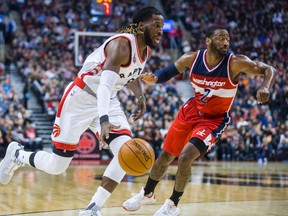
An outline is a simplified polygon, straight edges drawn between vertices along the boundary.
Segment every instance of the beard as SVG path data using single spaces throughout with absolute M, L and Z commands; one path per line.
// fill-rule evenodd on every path
M 216 47 L 215 42 L 214 44 L 212 40 L 211 44 L 211 48 L 212 52 L 213 52 L 220 56 L 226 56 L 228 53 L 228 51 L 225 51 L 221 50 Z
M 145 27 L 144 34 L 144 38 L 145 42 L 147 45 L 148 46 L 152 49 L 156 49 L 157 47 L 157 45 L 154 45 L 152 40 L 151 36 L 147 27 Z

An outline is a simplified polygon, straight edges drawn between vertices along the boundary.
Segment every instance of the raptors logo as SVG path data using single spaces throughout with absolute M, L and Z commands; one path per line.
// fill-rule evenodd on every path
M 54 124 L 53 129 L 53 130 L 52 134 L 54 138 L 58 137 L 60 135 L 61 131 L 60 126 L 58 124 Z
M 88 131 L 86 131 L 81 135 L 80 140 L 78 144 L 77 151 L 81 154 L 88 154 L 93 152 L 97 146 L 97 141 L 95 136 L 92 132 Z

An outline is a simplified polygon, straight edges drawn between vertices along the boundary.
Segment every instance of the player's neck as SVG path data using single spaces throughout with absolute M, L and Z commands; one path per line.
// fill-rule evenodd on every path
M 144 37 L 140 35 L 135 35 L 138 46 L 138 51 L 141 56 L 141 57 L 143 61 L 146 60 L 146 56 L 147 50 L 146 52 L 147 44 L 145 42 Z
M 210 68 L 212 68 L 219 64 L 222 60 L 224 57 L 220 55 L 218 55 L 214 53 L 211 51 L 207 50 L 207 52 L 205 57 L 206 62 Z
M 142 55 L 144 51 L 145 49 L 146 51 L 147 45 L 148 44 L 146 44 L 143 36 L 139 35 L 135 35 L 135 36 L 137 40 L 139 50 Z

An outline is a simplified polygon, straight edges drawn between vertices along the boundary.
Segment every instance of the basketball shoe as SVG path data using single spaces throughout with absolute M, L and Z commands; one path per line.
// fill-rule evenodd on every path
M 84 211 L 79 212 L 78 216 L 101 216 L 101 212 L 100 211 L 102 207 L 100 206 L 95 203 L 91 203 Z
M 22 166 L 24 166 L 25 165 L 21 162 L 19 160 L 17 157 L 19 153 L 19 150 L 24 149 L 24 146 L 23 146 L 16 142 L 11 142 L 8 147 L 6 151 L 5 157 L 3 159 L 0 164 L 0 182 L 5 185 L 6 184 L 8 184 L 12 177 L 16 169 L 17 169 Z
M 164 204 L 154 215 L 155 216 L 179 216 L 180 214 L 180 209 L 177 207 L 175 205 L 173 201 L 169 199 L 167 199 Z
M 136 194 L 132 194 L 132 197 L 124 202 L 123 204 L 123 208 L 128 211 L 135 211 L 139 209 L 142 205 L 146 205 L 155 203 L 156 202 L 155 195 L 154 193 L 151 197 L 145 196 L 144 195 L 144 191 L 145 193 L 143 186 L 140 192 L 141 193 Z

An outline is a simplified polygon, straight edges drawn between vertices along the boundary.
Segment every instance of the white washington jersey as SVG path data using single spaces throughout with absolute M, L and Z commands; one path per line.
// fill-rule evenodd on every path
M 100 79 L 104 63 L 105 63 L 106 59 L 105 46 L 111 41 L 116 38 L 121 38 L 119 37 L 126 38 L 129 42 L 131 51 L 130 56 L 130 62 L 126 65 L 121 67 L 119 73 L 119 77 L 111 93 L 111 98 L 116 96 L 117 92 L 123 88 L 128 82 L 133 80 L 137 78 L 142 72 L 149 55 L 150 50 L 147 46 L 146 57 L 143 59 L 138 46 L 137 39 L 136 35 L 125 33 L 121 33 L 123 34 L 118 34 L 109 38 L 98 48 L 87 57 L 81 69 L 78 74 L 78 77 L 83 80 L 83 81 L 93 92 L 97 93 L 97 89 L 100 82 Z

